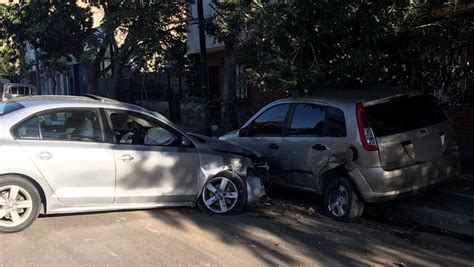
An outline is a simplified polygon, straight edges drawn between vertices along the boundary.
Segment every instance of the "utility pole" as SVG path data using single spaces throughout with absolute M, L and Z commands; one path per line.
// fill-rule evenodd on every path
M 196 0 L 198 16 L 199 40 L 200 50 L 200 56 L 201 86 L 201 90 L 203 103 L 202 107 L 204 112 L 203 113 L 204 117 L 203 122 L 204 120 L 204 130 L 207 135 L 212 135 L 210 118 L 209 105 L 208 77 L 207 57 L 206 40 L 204 25 L 203 0 Z

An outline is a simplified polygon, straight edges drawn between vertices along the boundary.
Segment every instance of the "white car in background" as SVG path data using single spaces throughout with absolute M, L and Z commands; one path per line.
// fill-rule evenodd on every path
M 23 83 L 7 83 L 3 85 L 2 92 L 2 101 L 6 101 L 13 98 L 24 96 L 37 95 L 37 89 L 35 85 Z

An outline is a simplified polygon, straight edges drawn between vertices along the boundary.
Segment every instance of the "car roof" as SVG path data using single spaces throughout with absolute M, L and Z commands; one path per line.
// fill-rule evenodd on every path
M 117 100 L 93 95 L 76 96 L 62 95 L 36 95 L 34 96 L 27 96 L 17 97 L 10 100 L 9 101 L 15 102 L 27 107 L 53 106 L 62 105 L 66 107 L 70 105 L 71 106 L 91 107 L 100 108 L 114 108 L 129 109 L 135 111 L 148 111 L 141 107 L 132 104 L 121 102 Z
M 325 89 L 307 94 L 285 98 L 275 102 L 286 102 L 311 101 L 337 101 L 355 103 L 365 103 L 372 102 L 385 99 L 405 95 L 417 95 L 422 93 L 419 91 L 401 88 L 393 87 L 379 87 L 375 88 L 365 88 L 343 89 Z

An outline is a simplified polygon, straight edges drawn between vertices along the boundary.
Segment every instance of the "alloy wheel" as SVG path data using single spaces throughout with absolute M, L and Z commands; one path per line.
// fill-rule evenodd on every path
M 345 215 L 348 209 L 348 205 L 349 201 L 348 193 L 346 189 L 343 185 L 339 185 L 338 188 L 336 188 L 329 193 L 328 209 L 333 215 L 337 217 L 341 217 Z
M 215 177 L 209 181 L 203 191 L 202 197 L 204 203 L 208 209 L 216 213 L 224 213 L 230 211 L 236 204 L 238 200 L 239 193 L 237 187 L 229 178 L 221 177 Z
M 31 214 L 33 207 L 33 203 L 31 195 L 23 188 L 17 185 L 8 185 L 0 188 L 0 226 L 7 227 L 15 227 L 25 222 Z

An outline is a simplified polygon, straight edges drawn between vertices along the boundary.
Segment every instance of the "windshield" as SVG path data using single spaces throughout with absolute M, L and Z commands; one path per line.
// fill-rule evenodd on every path
M 2 102 L 4 103 L 0 103 L 0 116 L 3 115 L 13 112 L 22 108 L 24 108 L 24 106 L 18 103 L 14 102 Z
M 375 135 L 379 137 L 410 131 L 446 121 L 447 118 L 439 106 L 428 97 L 424 95 L 419 95 L 411 97 L 405 96 L 392 99 L 386 102 L 365 107 L 367 113 L 373 130 Z

